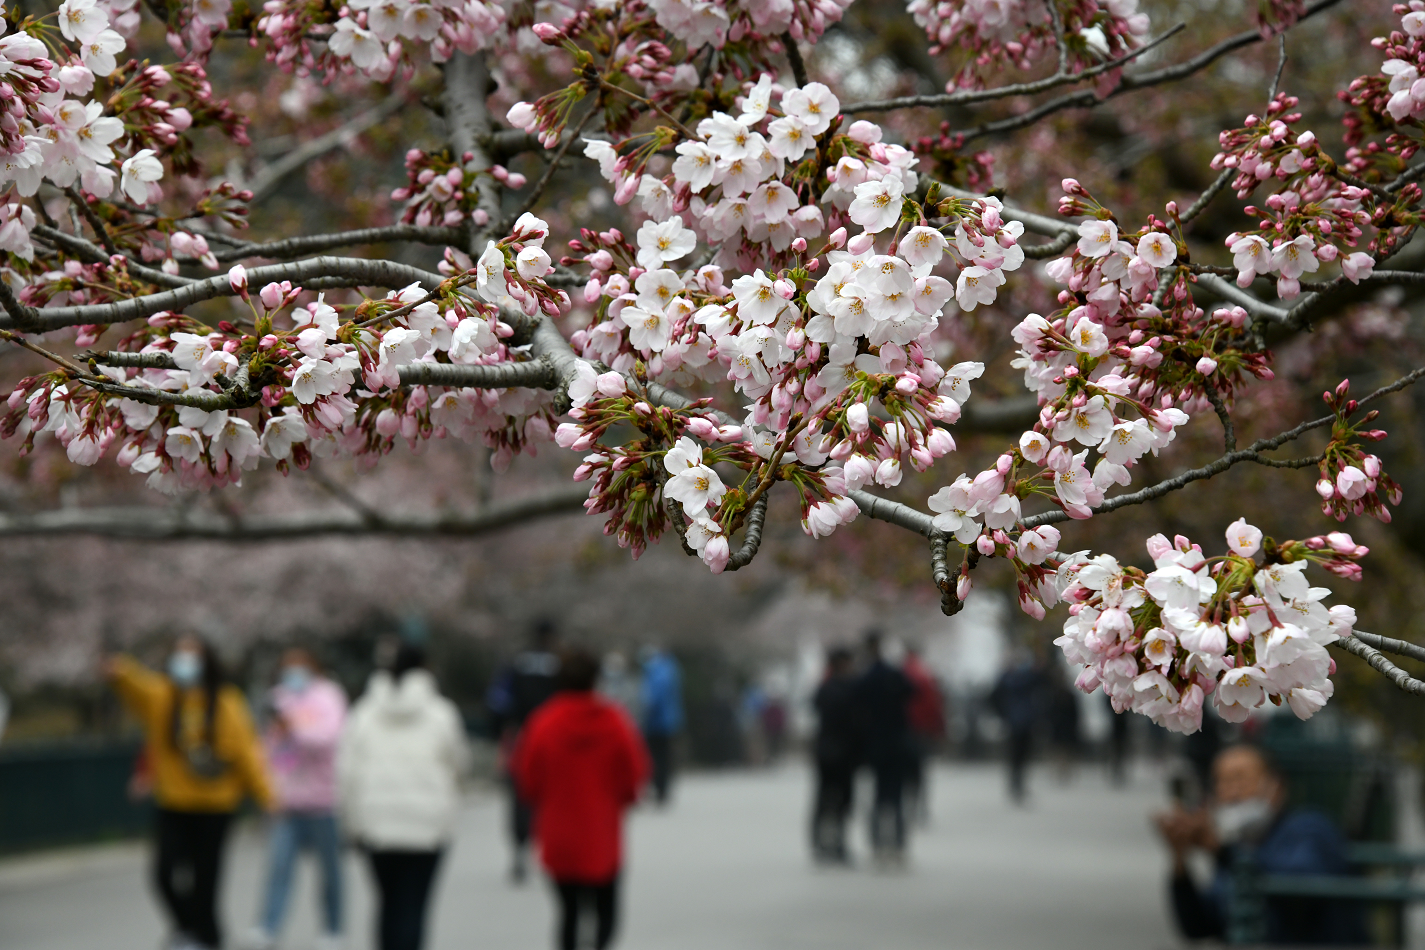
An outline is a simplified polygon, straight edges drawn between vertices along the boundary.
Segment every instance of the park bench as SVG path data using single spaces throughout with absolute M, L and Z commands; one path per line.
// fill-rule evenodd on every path
M 1398 946 L 1403 937 L 1403 910 L 1409 903 L 1425 902 L 1425 884 L 1414 879 L 1416 870 L 1425 866 L 1425 851 L 1407 850 L 1382 842 L 1362 842 L 1349 845 L 1347 859 L 1358 873 L 1349 875 L 1269 875 L 1260 873 L 1249 856 L 1245 856 L 1234 866 L 1232 895 L 1229 907 L 1228 942 L 1236 945 L 1261 943 L 1265 936 L 1265 903 L 1272 898 L 1293 898 L 1359 901 L 1384 910 L 1389 918 L 1385 929 Z

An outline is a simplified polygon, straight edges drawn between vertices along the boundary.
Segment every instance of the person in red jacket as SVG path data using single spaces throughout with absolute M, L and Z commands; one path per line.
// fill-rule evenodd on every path
M 650 771 L 648 754 L 632 722 L 620 708 L 594 693 L 600 663 L 585 650 L 573 648 L 562 651 L 557 679 L 558 692 L 531 716 L 515 750 L 514 770 L 521 792 L 532 808 L 541 860 L 555 885 L 560 909 L 556 946 L 563 950 L 576 950 L 586 909 L 592 907 L 596 925 L 592 946 L 599 950 L 609 946 L 615 929 L 618 879 L 622 863 L 622 823 L 624 812 L 635 803 Z

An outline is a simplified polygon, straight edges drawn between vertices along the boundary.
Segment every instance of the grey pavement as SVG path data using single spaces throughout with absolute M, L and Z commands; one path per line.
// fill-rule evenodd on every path
M 1127 789 L 1110 788 L 1097 770 L 1082 770 L 1072 783 L 1060 786 L 1044 771 L 1034 774 L 1030 806 L 1018 809 L 1005 801 L 1003 775 L 993 766 L 941 765 L 932 776 L 932 823 L 915 834 L 909 868 L 896 872 L 817 869 L 808 861 L 804 830 L 811 783 L 805 766 L 790 762 L 776 769 L 690 775 L 682 782 L 670 809 L 637 811 L 629 830 L 620 950 L 1076 950 L 1153 950 L 1177 946 L 1166 919 L 1164 854 L 1147 827 L 1147 815 L 1161 804 L 1162 782 L 1142 768 Z M 132 843 L 0 860 L 0 947 L 4 950 L 157 950 L 164 928 L 147 886 L 145 847 Z M 507 882 L 502 801 L 491 790 L 471 793 L 438 884 L 428 950 L 541 950 L 552 945 L 552 899 L 541 881 L 517 887 Z M 231 937 L 245 933 L 255 914 L 265 848 L 256 827 L 239 833 L 229 858 L 223 909 Z M 369 950 L 371 893 L 364 867 L 349 855 L 348 949 Z M 315 925 L 314 868 L 303 866 L 283 948 L 310 948 Z M 856 842 L 864 855 L 864 830 L 859 819 Z

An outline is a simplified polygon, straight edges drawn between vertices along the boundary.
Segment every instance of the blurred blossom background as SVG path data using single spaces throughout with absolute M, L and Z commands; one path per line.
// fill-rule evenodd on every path
M 897 947 L 1157 947 L 1177 945 L 1168 907 L 1166 850 L 1149 828 L 1151 812 L 1207 796 L 1206 767 L 1216 749 L 1243 735 L 1273 748 L 1297 799 L 1327 808 L 1353 841 L 1425 847 L 1419 768 L 1425 760 L 1425 705 L 1339 653 L 1335 701 L 1307 724 L 1267 711 L 1238 728 L 1215 720 L 1204 737 L 1175 737 L 1138 716 L 1118 723 L 1103 697 L 1072 692 L 1072 672 L 1052 644 L 1064 616 L 1035 624 L 1014 607 L 1014 575 L 993 559 L 980 567 L 965 611 L 942 616 L 922 539 L 863 518 L 816 543 L 803 535 L 792 498 L 776 496 L 754 569 L 716 577 L 667 541 L 633 561 L 575 504 L 471 538 L 370 532 L 284 539 L 152 541 L 29 530 L 35 513 L 135 508 L 234 521 L 287 512 L 352 512 L 380 519 L 444 511 L 469 513 L 567 486 L 578 458 L 551 446 L 494 468 L 488 450 L 448 441 L 413 452 L 400 441 L 375 470 L 325 458 L 290 478 L 262 466 L 231 491 L 161 497 L 107 459 L 83 469 L 43 439 L 29 457 L 0 454 L 0 947 L 157 946 L 159 919 L 142 899 L 145 807 L 128 794 L 139 731 L 101 677 L 101 658 L 119 650 L 159 666 L 175 635 L 194 633 L 213 643 L 256 709 L 277 675 L 280 652 L 295 644 L 312 649 L 353 699 L 371 674 L 378 639 L 393 634 L 426 647 L 440 689 L 456 704 L 475 750 L 453 863 L 438 900 L 433 946 L 541 946 L 547 943 L 545 897 L 504 883 L 498 761 L 487 699 L 496 672 L 525 646 L 533 623 L 551 620 L 563 638 L 635 667 L 642 649 L 665 646 L 682 666 L 686 725 L 675 746 L 683 787 L 666 813 L 634 813 L 626 947 L 856 947 L 878 942 Z M 1275 41 L 1248 46 L 1191 79 L 1055 115 L 1024 131 L 954 143 L 923 137 L 935 118 L 953 131 L 1023 110 L 1025 99 L 885 116 L 886 133 L 918 146 L 922 170 L 966 186 L 1003 189 L 1017 205 L 1052 214 L 1064 176 L 1080 178 L 1124 219 L 1140 219 L 1166 196 L 1189 202 L 1212 181 L 1218 133 L 1264 105 L 1279 59 Z M 400 218 L 405 149 L 441 142 L 441 118 L 416 104 L 439 84 L 428 68 L 397 96 L 350 76 L 328 86 L 266 69 L 259 54 L 233 41 L 212 57 L 214 85 L 245 89 L 231 103 L 263 132 L 247 150 L 213 140 L 212 174 L 264 188 L 250 215 L 254 235 L 389 225 Z M 896 874 L 818 872 L 806 859 L 814 695 L 829 647 L 856 647 L 870 628 L 884 631 L 893 663 L 918 649 L 944 696 L 944 737 L 933 747 L 929 825 L 913 830 L 910 867 Z M 1276 380 L 1254 385 L 1237 434 L 1241 444 L 1321 414 L 1321 392 L 1347 376 L 1362 394 L 1422 364 L 1425 295 L 1363 288 L 1334 318 L 1276 348 Z M 1362 630 L 1425 643 L 1425 391 L 1415 387 L 1382 401 L 1380 455 L 1406 494 L 1389 525 L 1361 518 L 1349 530 L 1373 551 L 1362 583 L 1330 578 L 1337 600 L 1355 605 Z M 1091 549 L 1145 567 L 1141 538 L 1158 531 L 1210 542 L 1239 513 L 1276 538 L 1328 531 L 1312 497 L 1313 470 L 1282 474 L 1241 466 L 1146 507 L 1065 527 L 1064 551 Z M 808 71 L 846 101 L 941 90 L 950 59 L 928 55 L 923 32 L 896 0 L 858 0 L 808 57 Z M 1290 31 L 1282 88 L 1300 97 L 1306 127 L 1339 153 L 1343 83 L 1379 67 L 1369 41 L 1399 22 L 1386 3 L 1345 2 Z M 975 399 L 1022 400 L 1009 331 L 1027 312 L 1049 308 L 1054 290 L 1036 265 L 986 306 L 943 323 L 939 360 L 983 359 Z M 1026 657 L 1044 674 L 1026 810 L 1010 804 L 1003 787 L 1009 730 L 988 697 L 1006 669 Z M 1251 26 L 1257 5 L 1235 0 L 1143 0 L 1157 32 L 1184 21 L 1188 29 L 1142 62 L 1163 65 Z M 567 237 L 588 221 L 627 222 L 592 163 L 572 165 L 545 201 L 553 235 Z M 240 837 L 224 911 L 238 934 L 253 914 L 261 849 L 254 818 Z M 1220 450 L 1218 421 L 1205 416 L 1144 467 L 1145 484 Z M 524 87 L 555 88 L 569 66 L 561 50 L 509 55 L 495 61 Z M 1246 225 L 1236 202 L 1219 201 L 1195 229 L 1204 259 L 1227 262 L 1221 239 Z M 1421 922 L 1394 903 L 1371 910 L 1371 941 L 1425 946 Z M 959 464 L 971 474 L 991 464 L 1006 435 L 956 431 Z M 908 472 L 893 496 L 917 505 L 958 471 Z M 0 343 L 0 377 L 9 383 L 36 370 L 32 355 Z M 342 146 L 303 163 L 286 160 L 312 137 L 342 128 Z M 371 253 L 434 268 L 438 250 L 401 244 Z M 367 946 L 363 883 L 354 872 L 358 897 L 348 925 L 352 946 Z M 310 899 L 299 889 L 292 947 L 312 933 Z M 509 159 L 510 169 L 537 178 L 543 159 L 530 153 Z M 163 32 L 149 21 L 141 40 L 159 52 Z M 501 88 L 491 100 L 496 116 L 514 102 Z M 864 853 L 864 814 L 856 813 L 853 840 Z M 1419 241 L 1403 254 L 1425 264 Z

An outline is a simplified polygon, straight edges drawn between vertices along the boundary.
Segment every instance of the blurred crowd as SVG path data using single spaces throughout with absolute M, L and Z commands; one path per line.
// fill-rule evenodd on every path
M 207 641 L 187 635 L 174 642 L 161 671 L 122 655 L 106 660 L 106 673 L 120 697 L 142 725 L 146 741 L 130 787 L 154 802 L 153 884 L 170 926 L 169 950 L 217 948 L 224 944 L 217 911 L 225 848 L 234 820 L 248 800 L 269 816 L 267 885 L 251 931 L 240 944 L 250 950 L 269 950 L 277 944 L 286 917 L 298 856 L 310 852 L 320 866 L 320 949 L 340 948 L 345 928 L 341 851 L 349 843 L 363 852 L 379 898 L 374 944 L 382 950 L 420 950 L 434 881 L 455 833 L 462 777 L 472 758 L 459 710 L 441 694 L 420 647 L 394 636 L 378 642 L 375 670 L 354 705 L 309 649 L 291 648 L 282 654 L 277 677 L 254 716 L 242 691 L 225 680 L 220 659 Z M 602 659 L 576 646 L 559 646 L 552 624 L 538 623 L 529 642 L 494 678 L 487 699 L 508 798 L 513 880 L 525 881 L 533 843 L 557 901 L 555 946 L 563 950 L 609 946 L 616 928 L 624 814 L 650 785 L 651 800 L 666 804 L 671 794 L 674 737 L 683 727 L 680 669 L 670 654 L 654 646 L 644 647 L 636 673 L 618 654 Z
M 130 788 L 154 803 L 153 885 L 170 925 L 169 950 L 223 947 L 217 911 L 225 844 L 246 801 L 267 814 L 267 876 L 251 929 L 237 944 L 247 950 L 272 950 L 280 941 L 299 857 L 311 854 L 319 868 L 319 950 L 339 949 L 346 931 L 342 852 L 354 846 L 363 856 L 378 895 L 374 945 L 383 950 L 421 950 L 435 880 L 456 834 L 462 779 L 473 759 L 466 722 L 437 684 L 422 649 L 408 637 L 387 636 L 376 642 L 375 671 L 354 703 L 310 649 L 287 648 L 254 711 L 207 641 L 187 635 L 173 643 L 161 670 L 121 655 L 106 660 L 107 677 L 146 735 Z M 501 788 L 507 800 L 511 881 L 526 882 L 537 860 L 554 900 L 554 945 L 561 950 L 610 947 L 618 925 L 624 815 L 633 806 L 668 807 L 687 722 L 683 667 L 658 645 L 600 655 L 561 642 L 553 625 L 543 621 L 489 679 L 483 702 Z M 1361 904 L 1331 896 L 1353 890 L 1390 899 L 1390 883 L 1362 884 L 1358 842 L 1371 816 L 1344 830 L 1339 816 L 1312 805 L 1311 770 L 1370 777 L 1351 759 L 1324 760 L 1319 746 L 1301 746 L 1289 768 L 1262 742 L 1259 722 L 1233 727 L 1208 718 L 1202 732 L 1179 742 L 1170 775 L 1171 809 L 1152 819 L 1170 857 L 1167 890 L 1174 922 L 1184 938 L 1304 944 L 1361 944 L 1369 939 Z M 802 711 L 812 714 L 807 746 L 814 777 L 809 833 L 811 856 L 820 866 L 847 867 L 857 863 L 848 841 L 860 786 L 872 867 L 892 872 L 906 867 L 910 834 L 930 821 L 927 763 L 947 749 L 951 696 L 916 647 L 870 629 L 856 646 L 832 646 L 804 702 L 783 678 L 766 674 L 723 696 L 749 763 L 775 763 Z M 1093 702 L 1072 691 L 1064 669 L 1029 650 L 1014 650 L 988 688 L 957 712 L 971 723 L 960 752 L 973 751 L 986 724 L 974 725 L 978 708 L 998 720 L 1010 802 L 1026 805 L 1030 760 L 1047 757 L 1063 782 L 1086 752 L 1079 714 Z M 1125 781 L 1129 716 L 1108 714 L 1102 742 L 1111 778 Z M 1408 855 L 1379 852 L 1377 860 L 1410 871 Z

